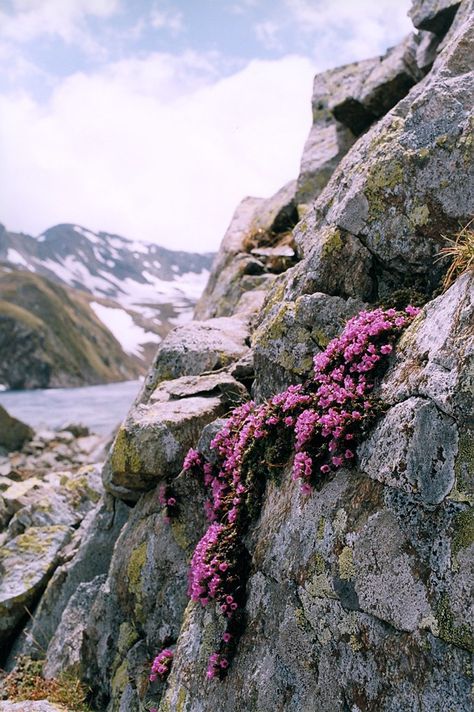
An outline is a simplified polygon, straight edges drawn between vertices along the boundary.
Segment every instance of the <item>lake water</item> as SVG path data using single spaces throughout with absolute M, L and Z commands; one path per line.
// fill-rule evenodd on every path
M 8 391 L 0 392 L 0 403 L 10 414 L 37 429 L 42 427 L 57 428 L 72 423 L 80 423 L 88 426 L 92 433 L 108 434 L 122 421 L 141 386 L 141 382 L 137 380 L 104 385 L 75 388 L 42 389 L 22 391 Z

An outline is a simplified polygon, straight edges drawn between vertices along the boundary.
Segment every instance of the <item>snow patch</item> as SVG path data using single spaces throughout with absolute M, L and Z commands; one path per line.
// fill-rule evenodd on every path
M 17 251 L 11 248 L 10 247 L 7 251 L 7 261 L 11 262 L 12 263 L 21 265 L 25 266 L 28 266 L 28 263 L 22 255 Z
M 90 305 L 97 316 L 112 333 L 119 342 L 126 353 L 141 356 L 141 346 L 146 343 L 158 343 L 162 340 L 159 336 L 151 332 L 146 331 L 141 327 L 135 324 L 131 316 L 125 311 L 119 308 L 107 307 L 96 302 L 91 302 Z
M 100 241 L 97 235 L 94 233 L 86 229 L 79 226 L 74 226 L 74 231 L 81 235 L 85 237 L 91 242 L 95 244 L 99 243 Z

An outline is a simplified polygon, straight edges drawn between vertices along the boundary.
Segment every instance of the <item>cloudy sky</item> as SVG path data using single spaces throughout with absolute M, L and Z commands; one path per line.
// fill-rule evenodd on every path
M 297 175 L 302 148 L 310 125 L 310 100 L 313 75 L 318 71 L 382 53 L 412 29 L 406 16 L 411 0 L 0 0 L 0 220 L 8 229 L 36 235 L 56 223 L 69 222 L 179 249 L 216 250 L 237 203 L 246 195 L 268 196 Z

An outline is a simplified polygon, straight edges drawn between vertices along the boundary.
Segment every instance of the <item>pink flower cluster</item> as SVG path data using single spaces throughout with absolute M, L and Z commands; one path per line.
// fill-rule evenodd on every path
M 165 508 L 165 521 L 169 523 L 171 517 L 175 516 L 177 512 L 177 500 L 172 491 L 169 485 L 163 483 L 158 489 L 157 495 L 159 503 Z
M 150 676 L 149 677 L 150 681 L 155 681 L 159 677 L 163 680 L 165 680 L 169 674 L 174 656 L 173 652 L 169 649 L 165 648 L 155 658 L 152 664 Z
M 209 660 L 206 676 L 210 679 L 219 676 L 222 670 L 228 669 L 229 663 L 228 659 L 223 655 L 216 652 L 210 655 Z
M 248 463 L 253 451 L 282 432 L 291 435 L 295 452 L 292 476 L 301 483 L 302 493 L 309 494 L 316 479 L 354 461 L 356 444 L 374 413 L 371 392 L 400 332 L 420 310 L 408 306 L 404 314 L 393 309 L 362 312 L 348 322 L 341 335 L 330 342 L 325 350 L 314 358 L 314 380 L 303 385 L 293 385 L 259 406 L 251 401 L 236 408 L 210 445 L 218 455 L 218 465 L 207 463 L 197 450 L 190 450 L 185 459 L 184 469 L 196 473 L 201 471 L 210 495 L 205 506 L 210 526 L 196 548 L 192 558 L 189 579 L 189 596 L 203 605 L 214 599 L 228 622 L 219 650 L 211 655 L 207 672 L 209 678 L 223 675 L 229 664 L 229 645 L 234 636 L 230 632 L 244 602 L 245 583 L 241 574 L 243 543 L 249 520 L 249 504 L 258 488 L 254 479 L 262 475 L 262 455 L 256 472 Z
M 185 457 L 183 464 L 183 470 L 186 471 L 193 470 L 202 466 L 203 462 L 201 454 L 195 449 L 191 448 Z

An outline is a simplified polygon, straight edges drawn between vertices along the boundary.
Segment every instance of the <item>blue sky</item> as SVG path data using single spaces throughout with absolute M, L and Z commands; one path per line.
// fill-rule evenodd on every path
M 249 194 L 268 196 L 297 174 L 302 149 L 310 124 L 311 79 L 318 71 L 379 54 L 411 31 L 407 16 L 410 0 L 151 0 L 0 0 L 0 219 L 9 229 L 37 234 L 57 222 L 71 222 L 181 249 L 216 250 L 238 200 Z

